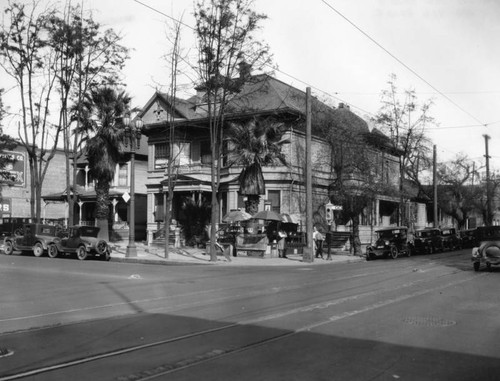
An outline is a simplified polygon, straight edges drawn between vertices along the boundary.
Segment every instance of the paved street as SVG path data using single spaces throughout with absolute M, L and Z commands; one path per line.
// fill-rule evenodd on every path
M 457 252 L 416 256 L 391 260 L 362 261 L 327 265 L 267 266 L 162 266 L 116 262 L 87 261 L 0 255 L 0 381 L 17 379 L 44 380 L 325 380 L 496 380 L 500 371 L 498 348 L 500 329 L 497 287 L 500 270 L 474 272 L 469 260 L 470 249 Z

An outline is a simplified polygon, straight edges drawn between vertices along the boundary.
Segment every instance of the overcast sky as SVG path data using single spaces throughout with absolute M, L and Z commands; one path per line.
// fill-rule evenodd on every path
M 490 150 L 493 169 L 500 169 L 500 153 L 495 152 L 500 145 L 500 1 L 493 0 L 255 0 L 255 9 L 269 17 L 262 25 L 262 37 L 270 46 L 275 62 L 279 68 L 276 77 L 300 89 L 310 86 L 314 95 L 333 97 L 335 102 L 345 102 L 360 115 L 374 116 L 380 108 L 380 92 L 387 87 L 387 81 L 391 73 L 397 74 L 400 90 L 414 88 L 420 101 L 434 99 L 432 114 L 440 126 L 427 132 L 438 149 L 438 161 L 449 160 L 461 151 L 479 162 L 484 162 L 485 147 L 483 134 L 491 135 Z M 144 105 L 158 87 L 168 83 L 168 70 L 162 57 L 170 48 L 165 38 L 167 18 L 160 13 L 177 18 L 183 17 L 184 24 L 194 26 L 192 0 L 84 0 L 85 7 L 94 9 L 94 16 L 99 22 L 113 28 L 124 36 L 123 44 L 133 48 L 125 73 L 127 89 L 134 98 L 134 104 L 139 107 Z M 184 26 L 182 39 L 186 49 L 193 48 L 193 31 Z M 8 1 L 0 0 L 3 9 Z M 6 76 L 0 73 L 0 79 Z

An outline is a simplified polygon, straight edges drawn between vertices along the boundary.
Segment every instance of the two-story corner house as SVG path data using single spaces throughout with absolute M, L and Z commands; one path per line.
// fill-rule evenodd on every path
M 110 209 L 110 219 L 112 225 L 110 240 L 126 240 L 129 235 L 129 200 L 131 180 L 131 171 L 134 170 L 135 178 L 135 234 L 136 240 L 146 240 L 146 190 L 147 168 L 147 156 L 148 148 L 143 135 L 139 149 L 135 152 L 135 165 L 133 170 L 130 160 L 130 147 L 123 147 L 122 160 L 117 164 L 114 178 L 111 184 L 109 193 L 111 202 Z M 90 170 L 86 156 L 82 154 L 75 164 L 77 169 L 76 184 L 71 188 L 76 195 L 76 201 L 74 205 L 73 221 L 68 221 L 68 225 L 82 225 L 95 226 L 96 193 L 94 187 L 95 183 Z M 61 209 L 60 205 L 64 205 L 64 215 L 59 216 L 68 219 L 68 206 L 64 178 L 64 166 L 61 166 L 61 179 L 57 183 L 60 190 L 56 192 L 44 194 L 42 197 L 47 205 Z
M 157 232 L 163 229 L 163 216 L 164 194 L 167 190 L 166 164 L 172 159 L 175 170 L 174 195 L 171 214 L 176 223 L 184 227 L 193 223 L 188 204 L 209 206 L 211 195 L 211 170 L 210 164 L 213 159 L 210 144 L 207 115 L 202 92 L 187 99 L 177 99 L 173 103 L 166 94 L 156 92 L 143 108 L 139 116 L 144 122 L 144 132 L 148 137 L 147 215 L 148 242 L 152 242 Z M 261 199 L 260 209 L 267 207 L 277 212 L 289 214 L 304 227 L 306 214 L 305 173 L 305 148 L 306 132 L 305 125 L 306 93 L 268 75 L 257 75 L 250 77 L 239 94 L 231 100 L 225 118 L 226 122 L 243 123 L 251 118 L 263 118 L 271 116 L 281 124 L 288 141 L 281 147 L 287 159 L 287 165 L 262 168 L 267 192 Z M 319 223 L 324 221 L 324 206 L 328 201 L 328 187 L 332 180 L 332 172 L 324 155 L 328 155 L 329 149 L 320 129 L 313 124 L 312 136 L 313 197 L 314 219 Z M 378 131 L 370 131 L 366 123 L 347 108 L 341 106 L 331 111 L 340 115 L 348 114 L 367 135 L 376 137 L 367 141 L 376 158 L 374 165 L 379 166 L 380 181 L 390 181 L 397 190 L 399 183 L 397 150 L 386 149 L 391 142 Z M 238 178 L 242 168 L 222 166 L 219 190 L 221 216 L 233 209 L 244 208 L 244 197 L 239 194 Z M 362 223 L 368 226 L 389 224 L 393 222 L 393 217 L 399 201 L 398 196 L 380 195 L 362 218 Z M 168 140 L 174 126 L 174 140 Z M 322 103 L 314 98 L 314 103 Z

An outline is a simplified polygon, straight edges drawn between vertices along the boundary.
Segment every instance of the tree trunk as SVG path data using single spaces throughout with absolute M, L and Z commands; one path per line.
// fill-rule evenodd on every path
M 96 225 L 100 228 L 99 232 L 98 237 L 103 239 L 109 242 L 109 183 L 101 181 L 97 181 L 95 188 L 96 194 Z
M 256 214 L 258 211 L 259 206 L 260 202 L 260 195 L 249 195 L 247 196 L 247 200 L 245 203 L 245 208 L 246 212 L 252 215 Z

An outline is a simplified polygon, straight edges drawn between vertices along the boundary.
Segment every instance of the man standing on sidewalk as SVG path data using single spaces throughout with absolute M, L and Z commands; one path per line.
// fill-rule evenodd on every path
M 315 257 L 317 258 L 321 257 L 323 260 L 323 242 L 324 238 L 321 232 L 319 232 L 316 226 L 314 226 L 313 237 L 314 244 L 315 250 Z

